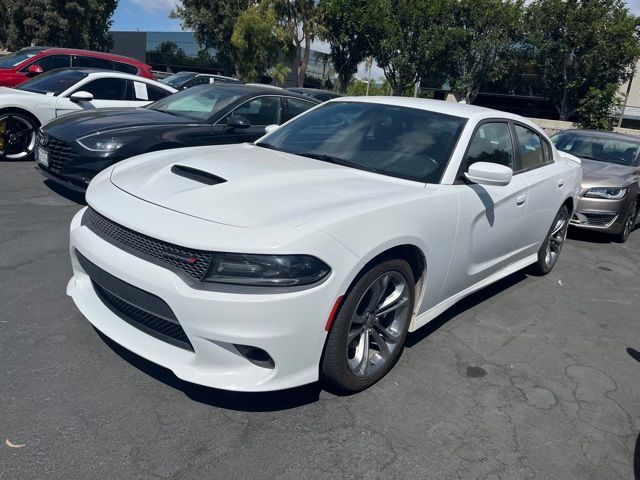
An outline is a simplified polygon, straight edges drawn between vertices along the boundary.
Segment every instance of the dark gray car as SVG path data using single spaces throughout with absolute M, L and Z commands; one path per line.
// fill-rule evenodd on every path
M 640 137 L 608 132 L 585 130 L 569 130 L 558 133 L 551 138 L 558 150 L 566 152 L 581 158 L 583 170 L 583 179 L 579 202 L 572 218 L 571 226 L 613 234 L 619 242 L 625 242 L 636 224 L 639 210 L 640 196 Z

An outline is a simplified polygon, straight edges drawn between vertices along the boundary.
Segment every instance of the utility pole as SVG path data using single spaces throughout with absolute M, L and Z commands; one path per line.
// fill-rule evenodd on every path
M 635 66 L 634 66 L 631 77 L 629 79 L 624 101 L 620 115 L 620 117 L 618 123 L 618 127 L 619 129 L 622 125 L 624 114 L 627 104 L 630 93 L 631 87 L 635 76 L 636 70 Z
M 369 95 L 369 91 L 371 79 L 371 71 L 373 59 L 372 57 L 368 57 L 366 61 L 365 60 L 365 65 L 368 71 L 368 76 L 366 90 L 366 94 L 364 95 L 368 96 Z

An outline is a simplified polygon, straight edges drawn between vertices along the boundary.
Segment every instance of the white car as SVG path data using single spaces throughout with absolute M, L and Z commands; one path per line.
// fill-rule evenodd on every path
M 297 386 L 321 379 L 334 388 L 356 392 L 373 384 L 390 370 L 399 357 L 407 332 L 420 328 L 467 295 L 527 266 L 535 273 L 548 274 L 558 259 L 581 184 L 581 166 L 576 158 L 559 154 L 538 126 L 518 116 L 473 106 L 410 98 L 362 97 L 331 100 L 275 129 L 254 144 L 186 148 L 144 154 L 106 169 L 90 183 L 87 194 L 88 206 L 76 215 L 70 226 L 70 250 L 74 275 L 66 289 L 79 309 L 96 328 L 134 353 L 172 370 L 181 379 L 208 386 L 241 391 L 266 391 Z
M 57 117 L 74 111 L 112 107 L 128 107 L 143 106 L 177 92 L 174 88 L 156 81 L 125 73 L 85 68 L 57 69 L 40 75 L 14 88 L 0 87 L 0 158 L 13 159 L 26 159 L 34 153 L 36 129 Z

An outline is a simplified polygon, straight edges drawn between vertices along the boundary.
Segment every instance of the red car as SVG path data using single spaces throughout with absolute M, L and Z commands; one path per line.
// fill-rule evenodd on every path
M 59 68 L 74 67 L 87 67 L 119 71 L 139 75 L 146 78 L 155 79 L 150 66 L 131 58 L 112 54 L 85 50 L 63 48 L 41 47 L 36 46 L 22 49 L 0 58 L 0 86 L 13 87 L 40 73 Z

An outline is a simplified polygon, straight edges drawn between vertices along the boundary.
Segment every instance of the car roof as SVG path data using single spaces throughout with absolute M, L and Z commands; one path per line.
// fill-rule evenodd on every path
M 336 93 L 329 90 L 317 89 L 318 88 L 297 87 L 290 87 L 286 90 L 297 92 L 321 93 L 326 93 L 340 95 Z
M 636 142 L 640 142 L 640 137 L 634 135 L 608 131 L 595 130 L 587 129 L 567 129 L 557 133 L 570 133 L 585 136 L 595 136 L 603 138 L 607 138 L 632 141 Z
M 321 103 L 316 99 L 280 88 L 267 85 L 234 83 L 215 83 L 191 88 L 214 88 L 235 89 L 240 94 L 250 95 L 261 94 L 277 94 L 302 99 L 308 101 L 313 101 L 317 103 Z
M 98 58 L 105 58 L 139 66 L 142 65 L 146 65 L 145 63 L 130 57 L 105 52 L 101 52 L 83 49 L 76 49 L 59 47 L 39 46 L 35 46 L 33 47 L 26 47 L 25 49 L 36 51 L 39 53 L 47 52 L 48 53 L 62 53 L 72 55 L 74 54 L 79 55 L 89 55 Z
M 104 69 L 85 67 L 69 67 L 56 69 L 46 73 L 54 72 L 57 73 L 68 71 L 77 71 L 92 76 L 106 76 L 114 78 L 119 78 L 152 84 L 161 88 L 175 92 L 177 92 L 177 90 L 169 85 L 164 84 L 155 80 L 124 72 Z

